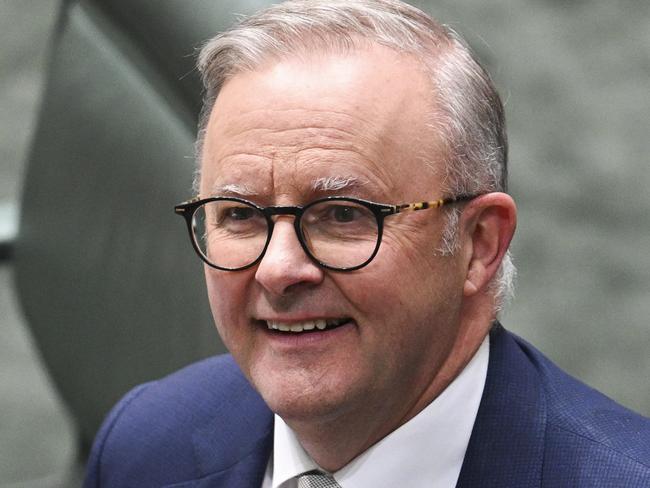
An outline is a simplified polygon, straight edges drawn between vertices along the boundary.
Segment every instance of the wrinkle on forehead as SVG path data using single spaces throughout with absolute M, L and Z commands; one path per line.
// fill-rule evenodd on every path
M 372 49 L 352 52 L 347 56 L 318 56 L 306 61 L 279 61 L 255 71 L 236 74 L 224 86 L 214 106 L 207 129 L 203 166 L 213 183 L 248 185 L 269 197 L 310 192 L 313 181 L 323 178 L 317 185 L 332 191 L 349 175 L 367 178 L 376 187 L 390 190 L 395 196 L 412 191 L 428 195 L 433 189 L 420 170 L 424 155 L 436 147 L 435 140 L 428 126 L 428 105 L 432 102 L 430 85 L 413 59 L 375 45 Z
M 338 111 L 299 108 L 295 109 L 258 109 L 248 112 L 240 111 L 237 117 L 220 120 L 215 118 L 215 125 L 219 129 L 212 134 L 209 142 L 214 159 L 218 160 L 234 154 L 256 152 L 261 156 L 274 157 L 283 153 L 290 153 L 312 148 L 320 147 L 336 149 L 344 149 L 349 148 L 358 152 L 370 151 L 377 148 L 382 140 L 388 137 L 374 121 L 367 120 L 358 115 Z
M 321 175 L 313 174 L 314 178 L 328 178 L 327 184 L 324 179 L 313 190 L 331 191 L 343 188 L 343 178 L 349 178 L 348 186 L 358 188 L 371 177 L 388 182 L 390 170 L 380 140 L 372 135 L 373 129 L 365 129 L 359 124 L 350 123 L 343 127 L 334 123 L 315 126 L 312 120 L 296 119 L 289 124 L 279 118 L 269 115 L 262 118 L 262 123 L 244 128 L 240 133 L 221 138 L 225 143 L 217 146 L 215 151 L 206 151 L 204 163 L 212 168 L 212 178 L 223 176 L 225 167 L 230 178 L 236 178 L 238 183 L 247 184 L 246 178 L 255 178 L 255 187 L 259 186 L 262 180 L 267 181 L 270 188 L 277 189 L 284 187 L 298 188 L 291 184 L 293 179 L 301 180 L 301 174 L 320 171 Z M 353 176 L 361 171 L 370 174 Z M 311 189 L 300 184 L 303 191 Z M 327 174 L 329 168 L 337 172 Z
M 270 106 L 263 108 L 253 108 L 240 110 L 237 118 L 230 118 L 222 117 L 218 111 L 213 112 L 211 123 L 221 125 L 221 136 L 237 136 L 245 133 L 249 130 L 265 130 L 280 131 L 290 129 L 311 128 L 332 128 L 336 127 L 345 132 L 354 133 L 360 121 L 364 126 L 373 126 L 373 120 L 363 117 L 360 113 L 331 106 L 313 107 L 307 108 L 300 106 L 292 108 Z

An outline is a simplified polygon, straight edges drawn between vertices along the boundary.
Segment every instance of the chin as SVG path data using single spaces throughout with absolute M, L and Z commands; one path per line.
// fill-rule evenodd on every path
M 306 420 L 326 419 L 335 416 L 345 410 L 345 400 L 350 396 L 343 394 L 345 388 L 325 384 L 321 381 L 314 382 L 314 378 L 309 374 L 303 375 L 298 372 L 287 374 L 263 372 L 260 376 L 253 370 L 251 376 L 251 382 L 270 409 L 284 419 L 297 421 Z

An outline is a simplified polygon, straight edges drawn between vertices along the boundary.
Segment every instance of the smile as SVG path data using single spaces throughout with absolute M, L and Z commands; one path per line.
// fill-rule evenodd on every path
M 339 318 L 337 319 L 321 319 L 309 320 L 298 322 L 291 322 L 291 323 L 279 321 L 271 320 L 266 321 L 268 329 L 283 332 L 291 332 L 296 333 L 308 331 L 321 331 L 327 329 L 333 329 L 349 321 L 349 318 Z

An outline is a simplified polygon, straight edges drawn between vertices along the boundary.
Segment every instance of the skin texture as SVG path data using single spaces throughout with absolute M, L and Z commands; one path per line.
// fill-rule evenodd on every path
M 493 193 L 467 203 L 461 219 L 461 250 L 452 257 L 435 254 L 444 223 L 437 209 L 388 217 L 379 254 L 367 267 L 347 274 L 320 269 L 303 253 L 293 228 L 293 216 L 278 216 L 271 242 L 262 262 L 250 269 L 233 273 L 204 268 L 212 312 L 221 337 L 248 378 L 270 407 L 292 427 L 306 450 L 322 468 L 335 471 L 423 409 L 447 386 L 474 354 L 488 330 L 493 316 L 493 300 L 487 286 L 509 243 L 515 224 L 515 207 L 508 195 Z M 237 74 L 226 83 L 217 100 L 208 123 L 202 163 L 201 195 L 227 194 L 241 196 L 262 205 L 303 205 L 324 195 L 348 195 L 384 203 L 400 203 L 435 199 L 443 196 L 439 179 L 422 162 L 442 160 L 441 143 L 426 127 L 428 110 L 434 102 L 430 85 L 416 59 L 377 45 L 343 54 L 323 53 L 271 62 L 255 71 Z M 291 322 L 309 319 L 350 317 L 348 325 L 329 331 L 304 334 L 270 333 L 264 320 Z M 313 190 L 315 180 L 332 177 L 361 182 L 335 191 Z

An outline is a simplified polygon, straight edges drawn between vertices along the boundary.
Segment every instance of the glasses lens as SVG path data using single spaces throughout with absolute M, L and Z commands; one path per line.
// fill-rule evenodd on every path
M 335 268 L 346 268 L 355 267 L 365 263 L 372 255 L 377 245 L 378 237 L 378 226 L 376 216 L 366 207 L 356 202 L 347 200 L 331 200 L 317 203 L 307 208 L 301 221 L 301 228 L 305 242 L 312 255 L 322 263 Z
M 268 236 L 268 226 L 265 216 L 256 208 L 246 203 L 235 200 L 217 200 L 205 204 L 198 208 L 193 217 L 193 228 L 194 238 L 200 251 L 208 262 L 220 268 L 235 269 L 246 266 L 254 262 L 263 252 Z

